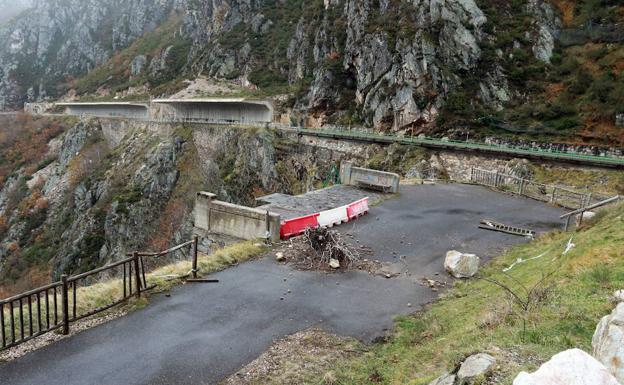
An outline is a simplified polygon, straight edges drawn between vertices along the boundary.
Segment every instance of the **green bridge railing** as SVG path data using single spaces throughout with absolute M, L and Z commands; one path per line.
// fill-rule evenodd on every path
M 589 155 L 559 151 L 533 148 L 507 146 L 490 144 L 438 139 L 427 137 L 401 137 L 394 135 L 371 133 L 356 131 L 346 131 L 340 130 L 318 129 L 293 128 L 297 133 L 305 135 L 321 137 L 346 139 L 382 143 L 396 143 L 412 145 L 419 145 L 424 147 L 453 149 L 474 151 L 491 152 L 512 155 L 542 158 L 548 159 L 600 165 L 619 168 L 624 168 L 624 158 L 613 157 L 609 156 Z

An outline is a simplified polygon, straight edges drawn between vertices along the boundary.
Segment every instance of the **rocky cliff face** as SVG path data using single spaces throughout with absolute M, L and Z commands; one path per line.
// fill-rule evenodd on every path
M 455 0 L 423 0 L 401 1 L 365 0 L 328 0 L 321 2 L 282 1 L 278 6 L 270 2 L 224 1 L 188 4 L 185 27 L 193 42 L 194 70 L 211 77 L 230 79 L 237 78 L 242 85 L 250 84 L 263 88 L 297 89 L 293 107 L 295 111 L 313 118 L 308 123 L 360 123 L 395 130 L 426 130 L 432 127 L 450 98 L 452 103 L 478 103 L 492 111 L 500 110 L 513 98 L 520 99 L 520 92 L 508 80 L 507 61 L 513 50 L 533 51 L 534 60 L 548 63 L 553 53 L 560 22 L 554 8 L 544 0 L 530 0 L 516 8 L 493 1 Z M 507 21 L 514 18 L 514 12 L 521 12 L 525 29 L 512 30 Z M 459 92 L 466 100 L 458 101 L 454 98 Z
M 181 5 L 179 0 L 134 0 L 130 1 L 114 0 L 37 0 L 32 7 L 9 22 L 0 26 L 0 109 L 18 106 L 25 101 L 39 100 L 47 96 L 58 97 L 68 79 L 82 75 L 107 60 L 113 52 L 123 49 L 138 37 L 155 28 L 166 19 L 173 10 Z
M 147 31 L 152 30 L 174 10 L 182 11 L 183 21 L 177 34 L 191 45 L 174 53 L 181 66 L 172 77 L 201 75 L 254 89 L 259 88 L 262 94 L 290 94 L 282 109 L 292 116 L 308 116 L 308 124 L 336 123 L 369 125 L 396 130 L 427 130 L 433 126 L 442 109 L 448 104 L 458 103 L 457 94 L 465 98 L 462 102 L 479 104 L 495 111 L 520 94 L 508 80 L 507 58 L 515 48 L 532 51 L 537 61 L 549 62 L 560 23 L 553 8 L 545 0 L 529 0 L 517 7 L 484 0 L 418 0 L 402 1 L 374 0 L 274 1 L 222 0 L 206 2 L 177 0 L 91 1 L 63 2 L 48 0 L 0 30 L 6 42 L 0 49 L 0 106 L 16 106 L 22 101 L 57 96 L 67 78 L 88 72 Z M 165 46 L 161 52 L 141 52 L 128 59 L 126 73 L 103 78 L 100 83 L 114 82 L 111 77 L 127 77 L 115 83 L 132 82 L 150 64 L 165 73 L 173 45 Z M 528 20 L 526 28 L 513 32 L 507 24 L 520 10 Z
M 42 155 L 30 158 L 25 162 L 8 152 L 4 155 L 15 168 L 7 169 L 0 163 L 0 292 L 16 289 L 12 285 L 30 276 L 27 271 L 43 271 L 42 282 L 34 282 L 31 286 L 45 283 L 62 272 L 73 273 L 90 269 L 121 258 L 133 250 L 157 250 L 186 241 L 191 237 L 194 200 L 197 191 L 210 191 L 218 194 L 220 199 L 253 206 L 256 197 L 273 192 L 300 193 L 321 185 L 327 181 L 331 168 L 337 169 L 341 156 L 329 150 L 316 149 L 277 136 L 274 132 L 216 128 L 194 128 L 94 119 L 71 124 L 59 135 L 60 130 L 55 130 L 49 143 L 42 140 L 36 150 Z M 26 130 L 17 123 L 4 119 L 0 122 L 5 129 L 16 125 L 16 134 L 44 131 L 55 122 L 44 119 L 35 121 L 42 126 Z M 0 134 L 0 146 L 4 145 L 4 137 Z M 31 137 L 23 141 L 38 141 Z

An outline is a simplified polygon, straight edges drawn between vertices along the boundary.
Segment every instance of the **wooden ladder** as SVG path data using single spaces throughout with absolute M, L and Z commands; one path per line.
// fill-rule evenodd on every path
M 521 236 L 531 238 L 535 238 L 536 232 L 528 229 L 510 226 L 490 220 L 482 220 L 480 223 L 479 228 L 488 230 L 501 232 L 513 235 Z

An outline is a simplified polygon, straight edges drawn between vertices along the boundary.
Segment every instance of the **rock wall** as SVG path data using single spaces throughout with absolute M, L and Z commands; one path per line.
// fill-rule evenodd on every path
M 106 60 L 115 52 L 126 47 L 138 37 L 160 25 L 169 15 L 172 10 L 180 8 L 185 1 L 174 0 L 47 0 L 36 2 L 34 6 L 8 23 L 0 25 L 0 110 L 15 108 L 19 108 L 23 102 L 41 100 L 46 97 L 59 97 L 58 92 L 69 77 L 77 77 L 93 69 Z

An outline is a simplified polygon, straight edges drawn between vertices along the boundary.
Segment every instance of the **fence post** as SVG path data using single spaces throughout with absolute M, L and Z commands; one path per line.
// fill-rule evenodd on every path
M 136 291 L 137 298 L 140 298 L 141 294 L 141 285 L 142 287 L 141 279 L 141 275 L 139 263 L 139 253 L 135 251 L 136 252 L 133 252 L 135 276 L 137 293 Z
M 193 254 L 192 269 L 192 273 L 193 279 L 197 279 L 197 275 L 198 255 L 198 236 L 194 234 L 193 241 Z
M 474 183 L 474 178 L 475 180 L 474 175 L 475 171 L 474 167 L 471 167 L 470 180 L 471 183 Z
M 520 184 L 520 188 L 519 195 L 524 195 L 525 185 L 526 180 L 523 178 L 522 177 Z
M 554 204 L 556 200 L 556 195 L 557 187 L 555 186 L 554 185 L 551 197 L 551 204 Z
M 63 321 L 62 334 L 67 335 L 69 334 L 69 315 L 68 292 L 68 279 L 67 275 L 62 275 L 61 278 L 62 286 L 61 297 L 62 305 Z

